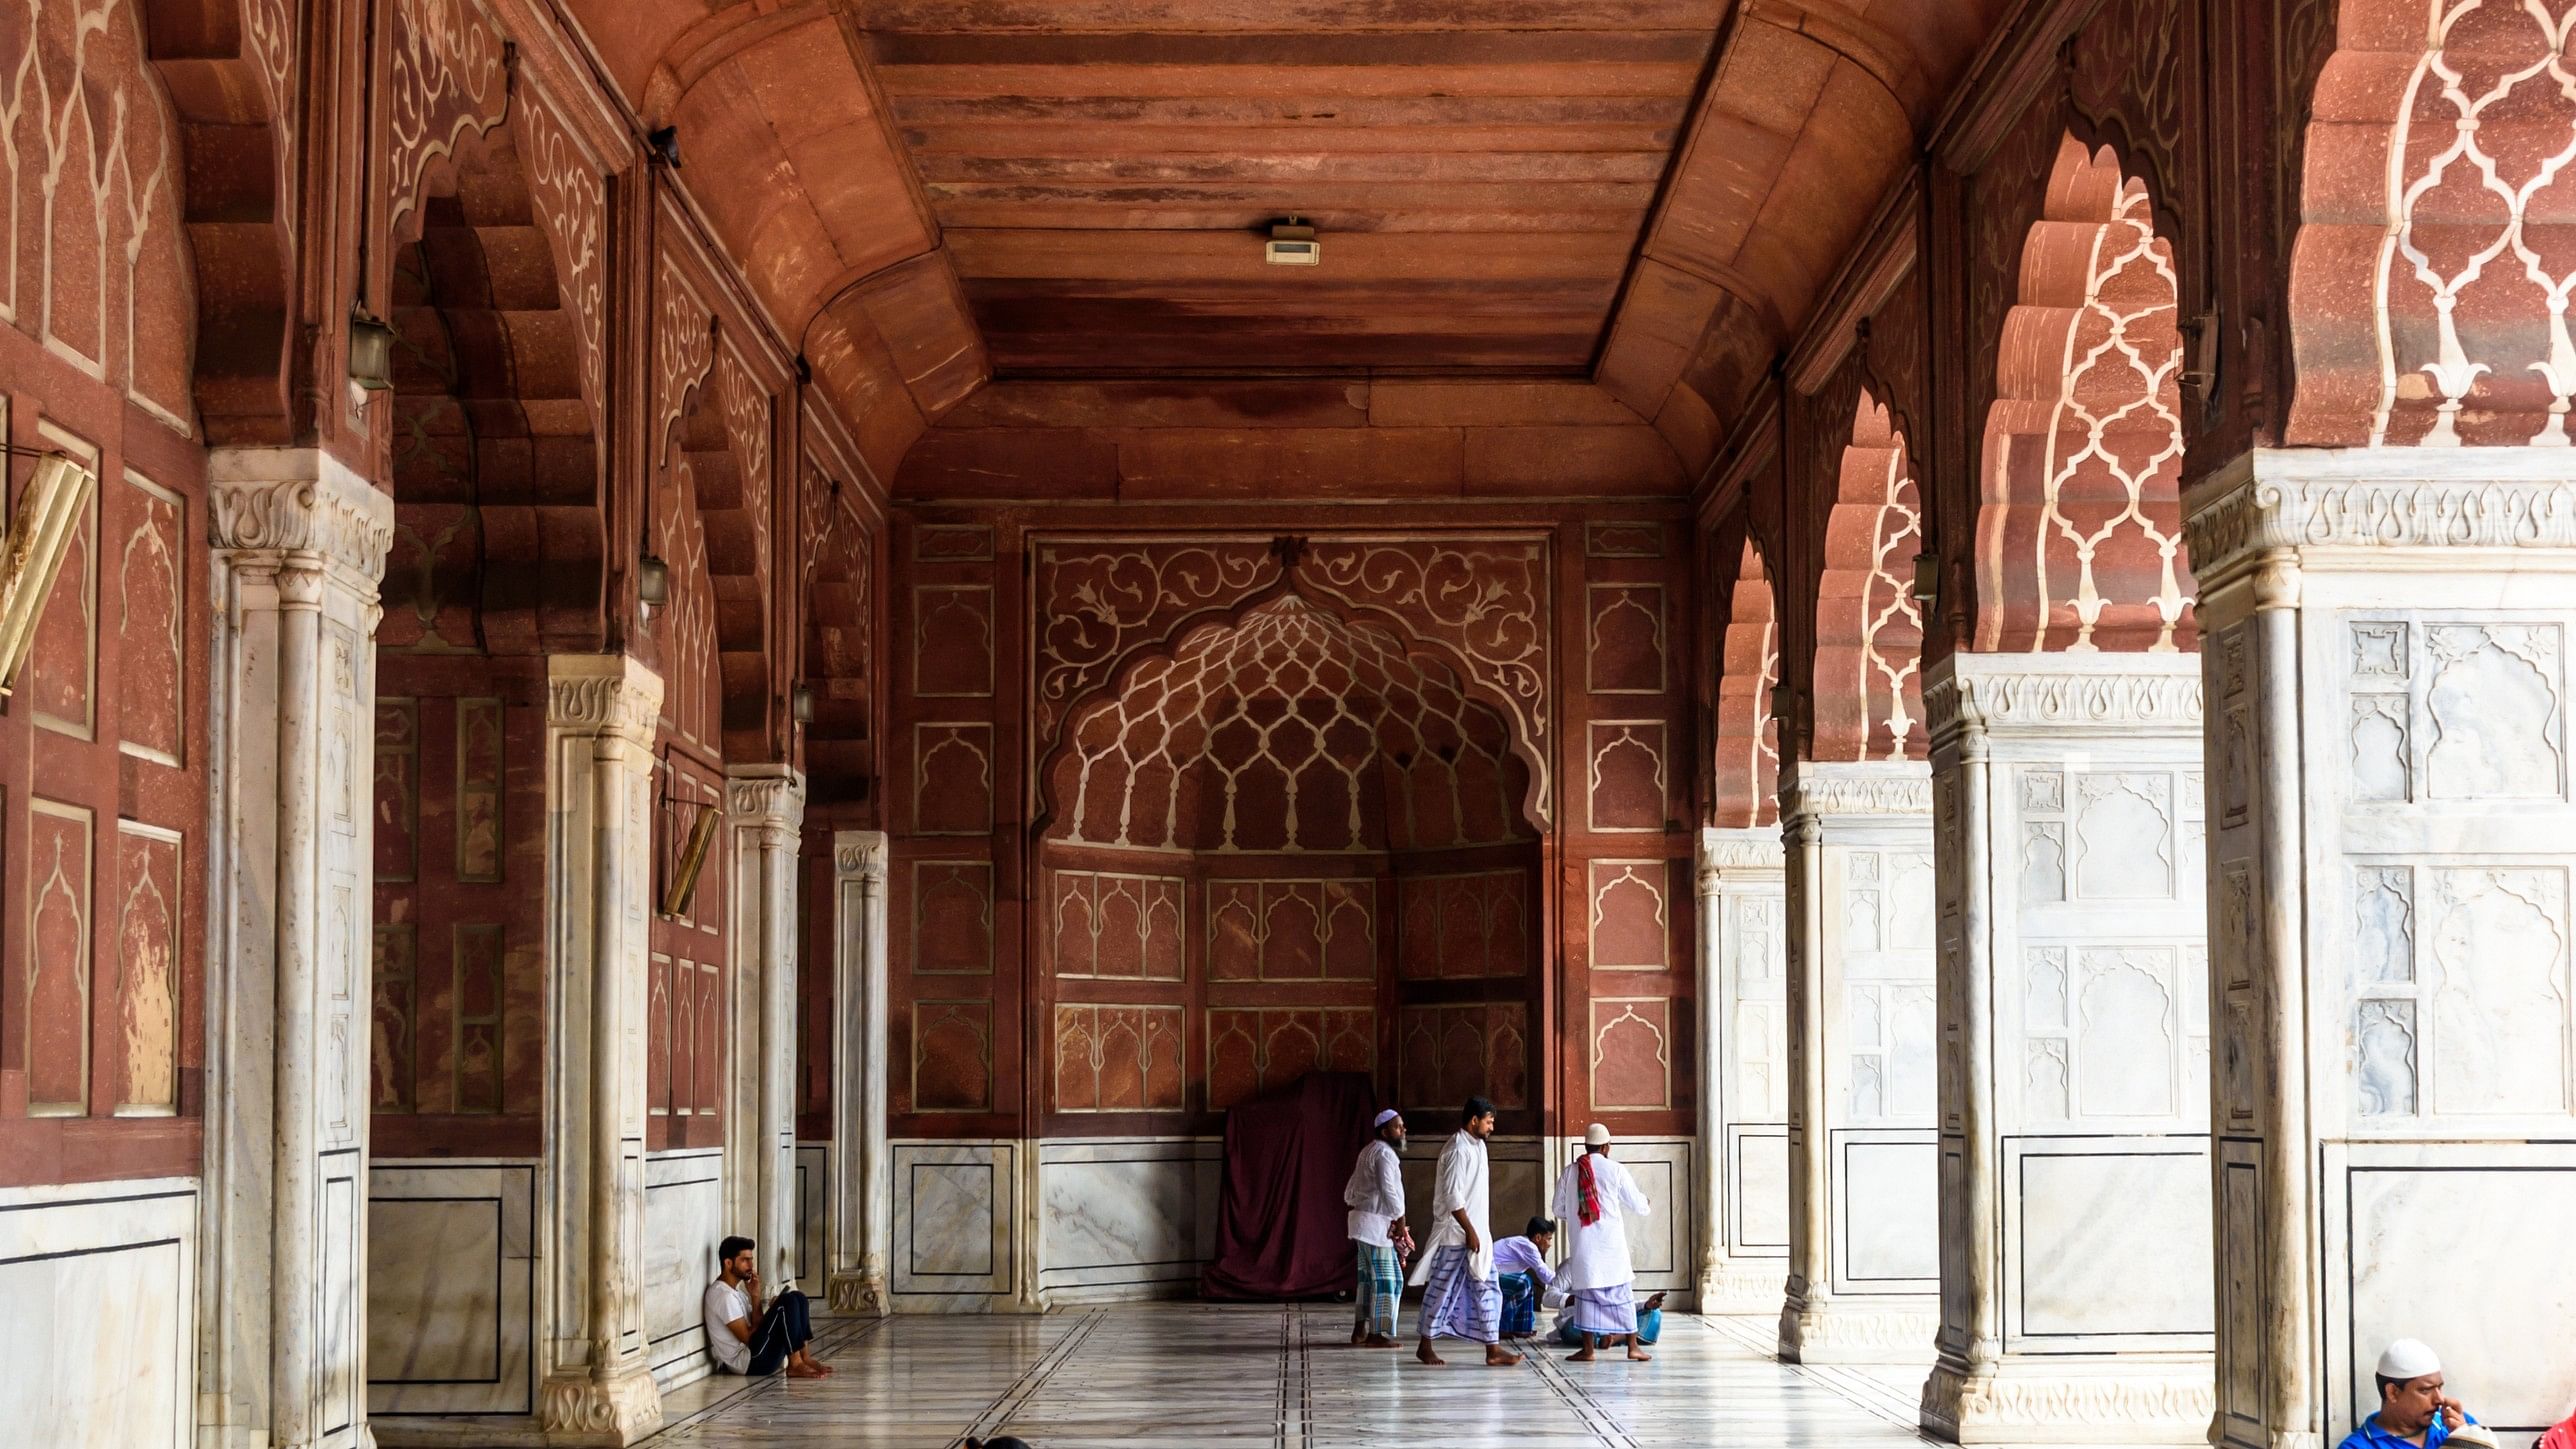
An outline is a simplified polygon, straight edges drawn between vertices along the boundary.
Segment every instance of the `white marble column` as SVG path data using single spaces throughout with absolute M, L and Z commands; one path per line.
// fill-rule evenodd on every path
M 878 831 L 841 831 L 834 836 L 835 1002 L 833 1132 L 830 1160 L 834 1203 L 829 1299 L 835 1311 L 865 1313 L 890 1312 L 887 1274 L 892 1242 L 892 1189 L 886 1094 L 888 1081 L 887 835 Z
M 2194 655 L 1960 653 L 1935 665 L 1924 690 L 1933 746 L 1940 946 L 1942 1313 L 1938 1360 L 1923 1392 L 1925 1429 L 1960 1444 L 2179 1446 L 2204 1444 L 2211 1408 L 2207 977 L 2199 661 Z
M 1702 1313 L 1771 1313 L 1781 1301 L 1788 1243 L 1788 1090 L 1785 876 L 1780 833 L 1766 828 L 1701 831 L 1698 862 L 1699 1127 L 1695 1161 L 1700 1175 L 1697 1304 Z
M 364 1345 L 368 1000 L 371 984 L 372 755 L 377 588 L 393 526 L 392 501 L 324 452 L 284 448 L 217 450 L 209 456 L 209 529 L 214 561 L 211 878 L 208 933 L 211 1000 L 205 1226 L 201 1264 L 201 1435 L 210 1444 L 361 1447 L 374 1442 L 366 1421 Z
M 2448 1389 L 2515 1444 L 2576 1400 L 2563 1326 L 2576 1283 L 2568 1226 L 2576 1188 L 2576 994 L 2570 980 L 2570 871 L 2576 871 L 2576 800 L 2570 782 L 2569 639 L 2576 626 L 2576 458 L 2563 448 L 2256 451 L 2186 496 L 2207 690 L 2217 1317 L 2217 1444 L 2298 1449 L 2334 1443 L 2375 1400 L 2370 1369 L 2386 1340 L 2402 1334 L 2431 1342 L 2447 1363 Z
M 797 861 L 805 795 L 802 774 L 788 765 L 733 766 L 727 771 L 726 827 L 730 848 L 731 901 L 726 924 L 734 982 L 734 1115 L 726 1133 L 729 1198 L 736 1205 L 732 1221 L 747 1223 L 758 1245 L 761 1277 L 775 1292 L 796 1284 L 795 1091 L 798 936 Z
M 1790 1218 L 1788 1278 L 1778 1337 L 1786 1361 L 1929 1364 L 1937 1318 L 1938 1256 L 1932 830 L 1929 772 L 1922 762 L 1797 764 L 1784 773 L 1781 800 L 1787 856 Z
M 642 1314 L 646 1123 L 646 994 L 652 883 L 652 747 L 663 682 L 650 670 L 622 654 L 552 656 L 547 739 L 548 874 L 546 892 L 552 983 L 548 996 L 547 1157 L 541 1215 L 548 1288 L 543 1330 L 542 1428 L 604 1442 L 631 1443 L 660 1422 L 662 1404 L 650 1372 Z

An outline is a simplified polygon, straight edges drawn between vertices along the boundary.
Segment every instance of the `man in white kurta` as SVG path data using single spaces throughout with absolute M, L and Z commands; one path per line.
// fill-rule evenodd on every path
M 1376 1115 L 1373 1139 L 1362 1149 L 1345 1189 L 1347 1235 L 1354 1242 L 1356 1261 L 1354 1344 L 1387 1349 L 1398 1345 L 1394 1336 L 1403 1283 L 1399 1258 L 1412 1247 L 1404 1219 L 1405 1203 L 1399 1154 L 1405 1139 L 1405 1126 L 1398 1112 L 1389 1108 Z
M 1499 1347 L 1501 1294 L 1495 1271 L 1489 1216 L 1490 1183 L 1486 1141 L 1494 1129 L 1494 1107 L 1479 1096 L 1465 1105 L 1462 1128 L 1443 1146 L 1436 1169 L 1431 1216 L 1432 1230 L 1411 1281 L 1424 1288 L 1419 1319 L 1418 1361 L 1432 1365 L 1444 1364 L 1432 1345 L 1437 1337 L 1459 1337 L 1483 1343 L 1488 1366 L 1505 1367 L 1519 1363 L 1520 1355 Z
M 1592 1361 L 1596 1348 L 1625 1340 L 1630 1359 L 1646 1362 L 1650 1357 L 1636 1341 L 1638 1327 L 1626 1217 L 1650 1215 L 1650 1204 L 1629 1173 L 1609 1156 L 1610 1133 L 1596 1122 L 1586 1130 L 1586 1151 L 1563 1171 L 1555 1188 L 1551 1212 L 1564 1225 L 1568 1254 L 1555 1285 L 1565 1296 L 1564 1323 L 1584 1337 L 1573 1361 Z

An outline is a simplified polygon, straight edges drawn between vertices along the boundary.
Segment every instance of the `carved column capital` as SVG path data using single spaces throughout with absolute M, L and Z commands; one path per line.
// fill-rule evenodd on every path
M 803 775 L 789 765 L 766 764 L 733 767 L 727 770 L 725 813 L 739 826 L 760 828 L 791 849 L 802 823 L 806 792 Z
M 1932 807 L 1929 767 L 1918 761 L 1873 761 L 1857 763 L 1797 763 L 1783 772 L 1781 784 L 1781 815 L 1793 825 L 1827 815 L 1929 815 Z
M 657 674 L 629 656 L 621 655 L 556 655 L 549 658 L 548 726 L 574 734 L 612 735 L 649 749 L 656 729 L 664 684 Z
M 371 598 L 382 577 L 394 527 L 394 501 L 326 452 L 311 448 L 227 448 L 209 454 L 208 518 L 210 546 L 219 551 L 245 554 L 283 568 L 297 555 L 342 573 L 363 586 Z
M 889 846 L 888 836 L 882 831 L 842 831 L 835 834 L 835 869 L 837 877 L 882 886 L 887 877 Z
M 1715 895 L 1724 879 L 1752 874 L 1776 880 L 1785 867 L 1785 850 L 1782 832 L 1776 828 L 1729 829 L 1705 828 L 1700 831 L 1697 858 L 1697 879 L 1699 895 Z
M 2199 732 L 2202 712 L 2202 684 L 2198 658 L 2195 654 L 2029 653 L 1988 654 L 1962 651 L 1936 663 L 1922 691 L 1936 749 L 1955 747 L 1966 736 L 1989 734 L 2053 734 L 2090 730 L 2126 736 L 2142 733 Z
M 2271 564 L 2270 592 L 2281 594 L 2280 564 L 2288 564 L 2293 581 L 2301 564 L 2320 552 L 2362 568 L 2385 567 L 2407 551 L 2511 551 L 2517 568 L 2576 569 L 2576 463 L 2564 449 L 2404 447 L 2332 449 L 2258 449 L 2239 456 L 2187 492 L 2185 529 L 2194 573 L 2204 595 Z M 2295 605 L 2295 592 L 2273 604 Z

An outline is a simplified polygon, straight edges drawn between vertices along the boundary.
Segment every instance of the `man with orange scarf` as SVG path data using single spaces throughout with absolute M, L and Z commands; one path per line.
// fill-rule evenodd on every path
M 1585 1337 L 1571 1361 L 1592 1361 L 1598 1348 L 1625 1341 L 1629 1359 L 1646 1362 L 1650 1357 L 1636 1340 L 1638 1322 L 1625 1217 L 1650 1215 L 1650 1204 L 1628 1171 L 1609 1157 L 1610 1134 L 1604 1125 L 1594 1122 L 1585 1133 L 1586 1150 L 1562 1171 L 1551 1208 L 1568 1233 L 1568 1256 L 1555 1285 L 1565 1295 L 1564 1324 Z

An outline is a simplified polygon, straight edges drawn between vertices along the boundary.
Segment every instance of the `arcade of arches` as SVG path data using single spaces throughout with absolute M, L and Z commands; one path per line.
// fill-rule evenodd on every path
M 15 1320 L 0 1419 L 45 1446 L 632 1443 L 708 1365 L 697 1297 L 726 1231 L 836 1314 L 1006 1314 L 1191 1293 L 1211 1251 L 1225 1111 L 1314 1070 L 1361 1073 L 1416 1118 L 1415 1189 L 1464 1095 L 1497 1101 L 1496 1221 L 1531 1212 L 1588 1121 L 1608 1123 L 1657 1210 L 1635 1227 L 1641 1286 L 1776 1326 L 1782 1359 L 1904 1375 L 1929 1435 L 1954 1442 L 2318 1449 L 2370 1410 L 2378 1345 L 2427 1338 L 2483 1420 L 2528 1435 L 2576 1410 L 2576 1004 L 2570 630 L 2576 630 L 2576 3 L 2563 0 L 1377 0 L 0 0 L 0 415 L 13 505 L 42 452 L 71 454 L 97 479 L 0 720 L 0 1302 Z M 1296 216 L 1320 229 L 1319 267 L 1265 267 L 1266 229 Z

